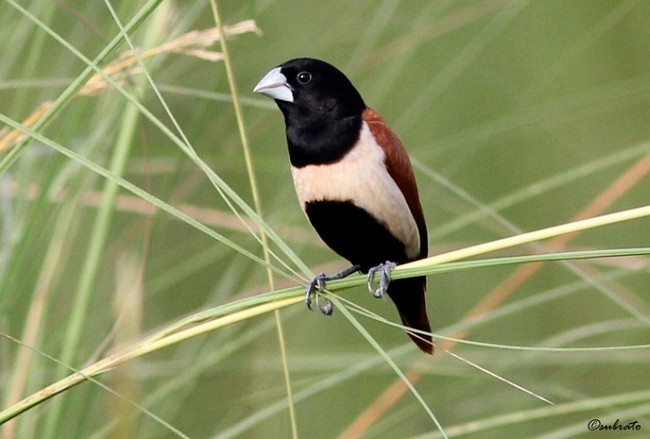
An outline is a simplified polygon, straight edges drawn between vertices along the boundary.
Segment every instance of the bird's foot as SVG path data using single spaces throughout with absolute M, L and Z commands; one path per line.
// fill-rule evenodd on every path
M 360 267 L 359 265 L 353 265 L 338 273 L 331 275 L 325 275 L 324 273 L 320 273 L 307 283 L 305 295 L 305 305 L 311 310 L 312 301 L 315 301 L 316 305 L 322 314 L 331 315 L 333 311 L 333 306 L 331 301 L 326 298 L 322 298 L 324 301 L 324 305 L 320 303 L 322 293 L 325 291 L 325 286 L 327 281 L 341 279 L 346 277 L 355 272 L 359 271 Z
M 395 262 L 387 261 L 369 269 L 368 272 L 367 283 L 369 292 L 376 298 L 384 298 L 387 292 L 391 279 L 391 272 L 396 266 Z M 381 274 L 377 288 L 373 287 L 375 275 L 379 272 Z
M 324 273 L 320 273 L 308 282 L 306 289 L 305 296 L 305 303 L 308 309 L 312 310 L 311 306 L 312 302 L 312 298 L 314 299 L 318 308 L 322 314 L 331 315 L 333 310 L 333 306 L 330 300 L 324 297 L 325 304 L 321 306 L 320 297 L 325 288 L 325 284 L 328 278 Z

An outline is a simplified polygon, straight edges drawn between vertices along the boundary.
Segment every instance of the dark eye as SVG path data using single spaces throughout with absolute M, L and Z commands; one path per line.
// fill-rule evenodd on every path
M 306 71 L 304 71 L 299 73 L 296 77 L 297 81 L 301 84 L 306 84 L 310 82 L 312 78 L 312 74 Z

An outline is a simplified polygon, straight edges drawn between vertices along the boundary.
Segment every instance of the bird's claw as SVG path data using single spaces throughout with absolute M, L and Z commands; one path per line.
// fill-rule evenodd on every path
M 338 273 L 329 276 L 322 273 L 317 274 L 307 285 L 305 296 L 305 304 L 311 311 L 312 297 L 313 297 L 319 310 L 324 314 L 330 316 L 333 311 L 333 305 L 331 301 L 325 297 L 321 299 L 325 302 L 323 305 L 320 304 L 321 296 L 325 289 L 325 282 L 332 280 L 336 280 L 344 278 L 355 272 L 360 270 L 360 266 L 355 264 L 345 269 Z
M 322 314 L 331 315 L 333 311 L 333 306 L 330 300 L 326 298 L 322 298 L 325 302 L 322 306 L 320 302 L 321 295 L 325 288 L 325 282 L 328 277 L 323 273 L 319 273 L 307 284 L 305 296 L 305 303 L 308 309 L 312 310 L 311 306 L 312 302 L 312 295 L 315 300 L 316 305 Z
M 395 268 L 396 264 L 390 261 L 385 262 L 369 269 L 368 272 L 367 284 L 369 292 L 376 298 L 384 298 L 387 292 L 391 279 L 391 271 Z M 376 289 L 373 286 L 375 275 L 379 272 L 381 273 L 378 285 Z

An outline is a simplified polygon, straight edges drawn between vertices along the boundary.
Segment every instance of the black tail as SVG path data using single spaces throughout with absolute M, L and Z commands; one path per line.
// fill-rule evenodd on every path
M 425 305 L 426 277 L 416 277 L 391 281 L 388 290 L 388 294 L 395 304 L 400 315 L 403 324 L 408 327 L 427 332 L 431 332 Z M 433 354 L 433 346 L 431 337 L 428 335 L 412 332 L 407 333 L 420 349 L 426 353 Z

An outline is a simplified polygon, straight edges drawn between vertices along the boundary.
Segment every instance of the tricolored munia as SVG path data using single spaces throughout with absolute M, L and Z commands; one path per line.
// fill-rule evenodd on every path
M 342 72 L 326 62 L 309 58 L 299 58 L 288 61 L 269 71 L 253 90 L 273 98 L 284 116 L 292 176 L 300 204 L 310 222 L 325 243 L 353 265 L 347 269 L 330 276 L 319 274 L 307 286 L 305 301 L 309 308 L 315 294 L 317 303 L 326 281 L 342 278 L 357 271 L 368 274 L 368 284 L 375 297 L 383 297 L 386 292 L 395 304 L 404 326 L 428 333 L 430 329 L 425 303 L 426 276 L 390 281 L 390 273 L 394 265 L 425 258 L 428 251 L 426 225 L 410 160 L 401 142 L 376 111 L 367 106 L 357 90 Z M 430 354 L 434 351 L 431 337 L 423 333 L 408 332 L 410 336 L 420 349 Z M 377 272 L 381 277 L 377 290 L 372 289 L 372 280 Z M 319 309 L 329 315 L 333 306 L 327 301 Z

